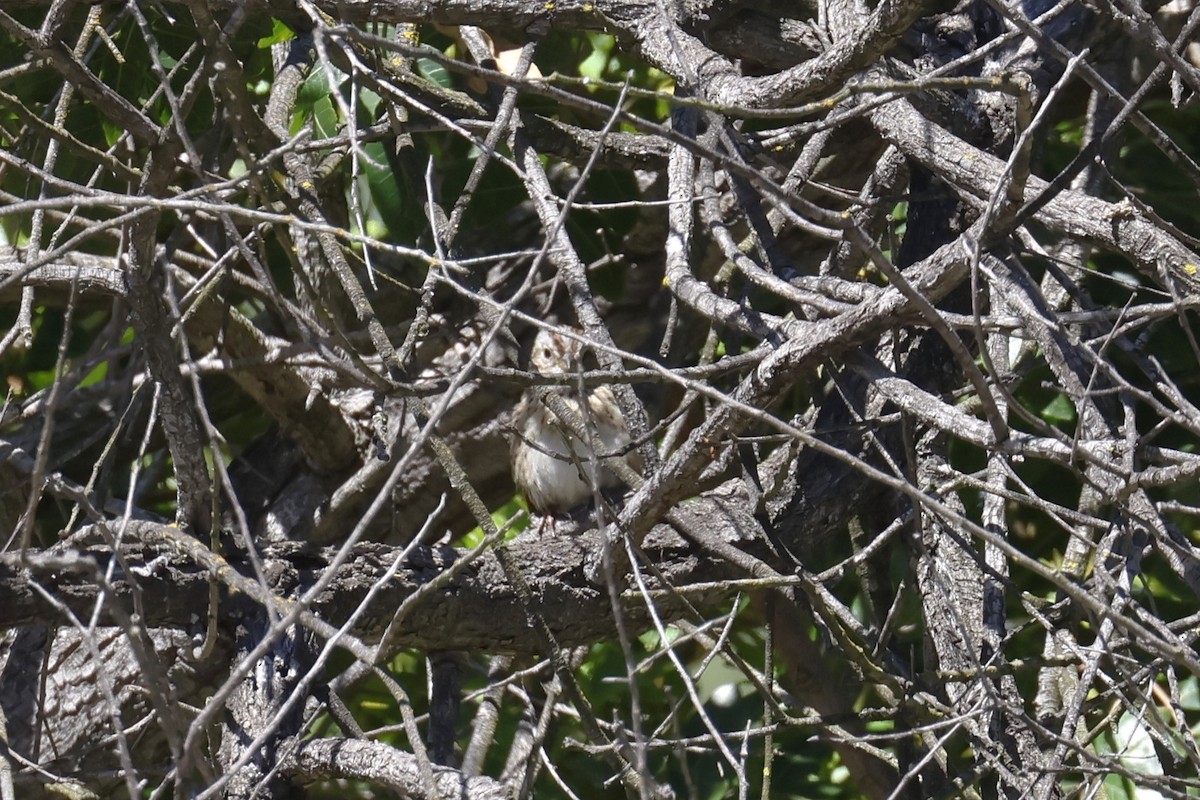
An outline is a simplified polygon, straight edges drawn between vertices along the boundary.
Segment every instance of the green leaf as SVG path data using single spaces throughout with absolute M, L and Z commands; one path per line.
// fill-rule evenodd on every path
M 315 126 L 316 135 L 321 138 L 333 137 L 338 133 L 340 117 L 338 110 L 330 96 L 326 96 L 314 103 L 312 109 L 312 115 Z
M 1059 425 L 1070 424 L 1076 420 L 1076 410 L 1072 402 L 1065 395 L 1059 394 L 1043 407 L 1040 415 L 1048 422 Z
M 78 386 L 83 387 L 99 383 L 107 377 L 108 361 L 102 361 L 89 372 L 82 380 Z
M 587 37 L 592 47 L 592 51 L 579 65 L 579 71 L 581 76 L 597 80 L 604 79 L 609 67 L 612 50 L 615 43 L 615 37 L 609 34 L 593 33 Z
M 257 43 L 259 48 L 267 49 L 273 45 L 289 41 L 294 38 L 295 34 L 293 30 L 283 22 L 281 20 L 272 18 L 272 30 L 270 35 L 260 38 Z
M 452 77 L 447 69 L 440 63 L 431 59 L 425 58 L 417 58 L 415 61 L 416 70 L 421 76 L 443 88 L 452 88 Z

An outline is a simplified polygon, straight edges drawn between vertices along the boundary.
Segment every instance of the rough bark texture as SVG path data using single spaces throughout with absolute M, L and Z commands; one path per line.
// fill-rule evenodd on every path
M 0 10 L 0 350 L 11 394 L 0 415 L 0 799 L 43 796 L 61 784 L 107 796 L 278 798 L 332 791 L 491 799 L 621 784 L 630 797 L 687 796 L 1048 797 L 1103 793 L 1102 775 L 1171 797 L 1200 790 L 1194 718 L 1197 491 L 1194 316 L 1200 284 L 1193 192 L 1200 181 L 1194 129 L 1196 10 L 1118 3 L 712 0 L 360 0 L 80 4 L 17 0 Z M 611 387 L 637 454 L 603 453 L 623 484 L 558 517 L 524 519 L 510 477 L 511 407 L 526 388 L 551 383 L 570 398 L 583 385 Z M 536 375 L 519 349 L 547 326 L 585 339 L 577 373 Z M 560 420 L 564 437 L 596 424 L 585 416 Z M 834 752 L 854 787 L 835 784 Z

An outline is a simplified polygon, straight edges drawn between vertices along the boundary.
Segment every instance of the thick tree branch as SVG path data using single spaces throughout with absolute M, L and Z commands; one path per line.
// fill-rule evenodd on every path
M 440 766 L 434 768 L 434 787 L 424 784 L 416 757 L 378 742 L 331 738 L 299 742 L 284 758 L 284 772 L 297 780 L 304 782 L 320 779 L 348 779 L 369 781 L 374 785 L 390 789 L 413 800 L 510 800 L 514 793 L 511 787 L 490 778 L 464 776 L 460 771 Z
M 102 544 L 64 545 L 50 551 L 29 554 L 27 569 L 12 555 L 0 555 L 0 628 L 59 622 L 58 609 L 44 599 L 43 590 L 82 616 L 91 613 L 101 592 L 94 577 L 113 566 L 109 602 L 128 604 L 135 584 L 143 599 L 147 627 L 193 627 L 196 609 L 207 607 L 211 573 L 191 559 L 178 544 L 180 533 L 157 524 L 130 521 L 121 554 L 131 573 L 112 563 L 112 552 Z M 495 556 L 487 553 L 443 586 L 416 601 L 396 635 L 396 645 L 432 651 L 459 650 L 537 654 L 541 646 Z M 592 643 L 613 637 L 612 609 L 603 587 L 590 584 L 586 576 L 588 559 L 600 546 L 597 532 L 521 537 L 504 546 L 534 592 L 533 605 L 565 648 Z M 375 605 L 351 633 L 361 639 L 376 639 L 391 621 L 391 614 L 457 560 L 460 551 L 446 547 L 416 547 L 377 598 Z M 394 549 L 382 545 L 360 544 L 310 612 L 337 626 L 359 607 L 372 583 L 389 568 L 396 555 Z M 325 571 L 334 551 L 283 543 L 264 548 L 260 555 L 271 593 L 282 606 L 312 583 Z M 718 559 L 696 555 L 685 542 L 663 525 L 653 533 L 642 547 L 671 586 L 685 590 L 689 584 L 720 580 L 728 570 Z M 257 607 L 242 581 L 220 568 L 215 577 L 223 586 L 218 612 L 223 625 L 235 626 Z M 712 535 L 751 543 L 759 534 L 731 527 L 746 516 L 721 513 L 715 510 L 730 500 L 697 500 L 695 504 L 714 506 L 707 518 L 721 522 Z M 686 608 L 668 591 L 656 600 L 658 612 L 668 619 Z M 647 625 L 644 606 L 632 594 L 625 609 L 631 626 Z M 233 561 L 225 567 L 235 574 L 248 567 Z M 118 621 L 101 612 L 101 625 Z
M 1177 286 L 1189 294 L 1200 290 L 1200 256 L 1130 204 L 1107 202 L 1079 191 L 1067 190 L 1048 200 L 1034 218 L 1058 234 L 1087 241 L 1125 255 L 1153 282 Z M 871 113 L 871 120 L 883 137 L 895 145 L 907 156 L 936 174 L 960 192 L 962 199 L 982 210 L 998 186 L 1004 185 L 1005 164 L 1001 159 L 973 147 L 921 114 L 907 100 L 895 100 Z M 1023 193 L 1026 203 L 1038 198 L 1048 183 L 1031 176 Z

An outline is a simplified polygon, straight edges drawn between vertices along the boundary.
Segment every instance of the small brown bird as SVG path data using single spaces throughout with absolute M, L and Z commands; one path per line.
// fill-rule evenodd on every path
M 570 425 L 560 420 L 532 387 L 526 390 L 514 413 L 514 426 L 517 433 L 513 440 L 511 453 L 514 482 L 534 512 L 551 515 L 562 514 L 592 498 L 595 488 L 604 489 L 618 485 L 620 481 L 603 463 L 614 458 L 623 458 L 636 469 L 637 455 L 627 454 L 630 436 L 612 390 L 608 385 L 589 390 L 585 409 L 575 387 L 559 386 L 549 389 L 561 397 L 590 433 L 597 451 L 593 456 L 589 443 L 572 434 Z M 542 375 L 575 373 L 582 355 L 582 341 L 544 328 L 536 335 L 530 360 L 530 369 Z M 597 476 L 596 463 L 601 465 Z

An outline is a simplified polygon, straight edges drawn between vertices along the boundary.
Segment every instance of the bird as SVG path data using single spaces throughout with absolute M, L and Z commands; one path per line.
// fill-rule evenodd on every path
M 514 483 L 533 512 L 551 517 L 564 514 L 590 500 L 597 489 L 607 489 L 622 484 L 614 472 L 602 465 L 620 457 L 636 470 L 641 462 L 630 446 L 631 437 L 611 387 L 604 384 L 586 391 L 587 407 L 582 404 L 578 386 L 552 386 L 543 393 L 535 385 L 527 388 L 515 410 L 511 456 Z M 575 336 L 567 335 L 564 329 L 543 328 L 535 336 L 529 362 L 530 370 L 541 375 L 573 374 L 579 369 L 583 352 L 582 332 L 574 331 Z M 545 393 L 557 394 L 589 434 L 590 442 L 582 440 L 572 432 L 572 424 L 558 418 L 545 399 Z

